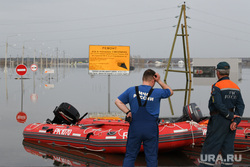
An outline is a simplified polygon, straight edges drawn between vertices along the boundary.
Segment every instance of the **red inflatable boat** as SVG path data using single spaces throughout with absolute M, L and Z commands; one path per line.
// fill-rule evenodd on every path
M 24 129 L 23 133 L 25 141 L 34 141 L 40 143 L 45 143 L 62 146 L 65 146 L 93 151 L 109 153 L 125 153 L 126 149 L 127 133 L 128 133 L 129 123 L 123 120 L 116 120 L 94 119 L 88 118 L 86 119 L 82 119 L 80 123 L 76 125 L 38 123 L 34 123 L 29 125 Z M 180 148 L 191 144 L 200 143 L 203 137 L 203 132 L 201 128 L 194 126 L 192 122 L 180 122 L 176 123 L 159 123 L 159 151 L 168 151 Z M 142 146 L 141 151 L 144 150 Z
M 248 120 L 242 120 L 238 126 L 236 131 L 235 140 L 234 144 L 235 150 L 250 151 L 250 121 Z M 208 120 L 204 120 L 200 122 L 199 125 L 203 130 L 204 138 L 205 139 L 206 134 L 207 130 L 207 126 Z
M 184 107 L 183 114 L 178 120 L 179 121 L 189 120 L 193 120 L 198 123 L 193 125 L 197 127 L 195 128 L 202 128 L 204 137 L 203 142 L 206 136 L 208 120 L 208 117 L 203 117 L 201 112 L 199 108 L 195 103 L 192 103 Z M 250 120 L 242 120 L 238 126 L 236 131 L 235 142 L 234 144 L 235 150 L 244 151 L 250 151 Z
M 129 123 L 123 120 L 118 120 L 96 119 L 91 118 L 83 119 L 86 114 L 80 118 L 78 111 L 74 107 L 67 103 L 63 103 L 54 110 L 55 117 L 52 122 L 47 120 L 46 123 L 34 123 L 29 125 L 24 129 L 23 133 L 25 141 L 31 141 L 41 143 L 46 143 L 54 145 L 71 147 L 79 149 L 83 149 L 91 151 L 110 153 L 126 153 L 126 147 L 127 135 L 129 127 Z M 185 107 L 183 112 L 183 116 L 171 123 L 163 122 L 159 123 L 159 151 L 168 151 L 180 148 L 185 146 L 197 144 L 201 144 L 206 135 L 207 126 L 207 122 L 200 111 L 196 104 L 192 103 Z M 246 121 L 242 121 L 239 125 L 236 132 L 235 147 L 236 149 L 249 150 L 250 146 L 250 122 Z M 143 145 L 140 150 L 143 151 Z M 195 120 L 193 121 L 186 121 L 188 120 Z

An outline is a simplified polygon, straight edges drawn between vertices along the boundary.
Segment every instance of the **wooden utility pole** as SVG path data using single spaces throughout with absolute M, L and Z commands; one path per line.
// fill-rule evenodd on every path
M 184 106 L 183 107 L 189 104 L 190 104 L 191 93 L 192 87 L 192 77 L 190 58 L 189 46 L 188 39 L 187 24 L 186 17 L 187 19 L 186 12 L 186 7 L 185 3 L 184 3 L 181 8 L 181 12 L 180 13 L 178 22 L 176 30 L 175 35 L 172 46 L 169 58 L 165 75 L 164 81 L 166 84 L 167 78 L 167 76 L 169 71 L 174 72 L 178 72 L 185 73 L 186 75 L 186 88 L 184 89 L 173 89 L 173 91 L 185 91 L 184 104 Z M 174 48 L 176 42 L 177 36 L 181 36 L 182 38 L 183 45 L 184 59 L 185 67 L 185 71 L 177 70 L 171 70 L 170 67 L 171 62 L 173 54 Z M 171 98 L 169 98 L 169 102 L 172 115 L 174 115 L 173 109 L 171 101 Z M 183 16 L 184 24 L 185 25 L 181 24 L 181 21 L 181 20 Z M 180 26 L 181 25 L 181 34 L 178 34 Z

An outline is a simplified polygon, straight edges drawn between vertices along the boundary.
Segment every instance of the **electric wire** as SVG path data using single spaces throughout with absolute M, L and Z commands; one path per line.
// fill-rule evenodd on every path
M 210 25 L 211 25 L 222 28 L 225 30 L 225 29 L 233 31 L 242 33 L 246 34 L 250 34 L 250 32 L 243 31 L 238 29 L 231 28 L 228 26 L 222 26 L 217 24 L 211 23 L 203 20 L 197 19 L 193 19 L 192 17 L 192 20 L 203 23 Z
M 152 22 L 165 21 L 175 17 L 166 17 L 164 18 L 160 18 L 148 20 L 140 21 L 136 22 L 136 21 L 128 23 L 115 24 L 111 25 L 96 26 L 92 27 L 87 27 L 75 29 L 62 30 L 40 31 L 26 32 L 20 34 L 29 34 L 50 33 L 51 33 L 74 32 L 88 30 L 107 28 L 117 27 L 122 26 L 130 26 L 138 24 L 148 23 Z M 131 15 L 135 15 L 139 14 L 156 12 L 167 11 L 172 9 L 176 9 L 178 7 L 171 7 L 169 8 L 163 8 L 151 10 L 142 11 L 138 11 L 127 13 L 120 14 L 116 15 L 112 15 L 100 16 L 84 18 L 76 19 L 62 20 L 58 20 L 42 22 L 38 22 L 22 23 L 23 24 L 45 24 L 56 23 L 75 22 L 87 20 L 102 19 L 115 17 L 119 17 Z M 40 40 L 46 42 L 72 40 L 82 39 L 89 38 L 93 38 L 109 36 L 115 36 L 128 34 L 139 33 L 162 30 L 169 28 L 173 26 L 166 26 L 164 27 L 160 27 L 144 30 L 138 30 L 125 32 L 121 32 L 108 34 L 93 35 L 77 37 L 67 38 L 56 39 Z M 246 42 L 250 42 L 249 40 L 236 37 L 228 36 L 220 33 L 212 32 L 208 30 L 200 29 L 192 25 L 192 30 L 197 31 L 203 32 L 235 40 L 245 41 Z M 250 34 L 249 32 L 247 32 L 240 30 L 235 29 L 228 26 L 224 26 L 206 21 L 194 18 L 191 19 L 193 20 L 202 23 L 221 28 L 229 30 L 246 34 Z M 243 24 L 246 25 L 250 25 L 250 24 L 236 20 L 220 16 L 201 10 L 193 8 L 189 8 L 192 10 L 196 12 L 212 16 L 226 20 L 232 21 L 235 23 Z M 21 23 L 2 23 L 4 24 L 0 24 L 0 26 L 7 25 L 18 25 Z M 112 32 L 112 28 L 111 31 L 109 32 Z
M 192 10 L 196 12 L 201 13 L 212 16 L 219 18 L 221 18 L 223 20 L 227 20 L 231 22 L 236 23 L 242 24 L 250 26 L 250 23 L 248 23 L 241 21 L 225 17 L 217 15 L 214 14 L 210 12 L 206 12 L 206 11 L 193 8 L 191 8 Z
M 73 22 L 77 22 L 87 20 L 102 19 L 116 17 L 126 16 L 131 15 L 135 15 L 139 14 L 148 13 L 159 12 L 168 10 L 177 9 L 177 7 L 171 7 L 167 8 L 163 8 L 151 10 L 140 11 L 136 12 L 127 13 L 111 15 L 101 16 L 89 17 L 76 19 L 62 20 L 45 21 L 43 22 L 28 22 L 24 23 L 26 22 L 18 23 L 1 23 L 0 26 L 13 25 L 22 25 L 39 24 L 53 24 L 58 23 Z
M 229 30 L 235 33 L 231 33 L 234 35 L 237 33 L 241 33 L 245 35 L 248 34 L 250 34 L 250 32 L 244 31 L 240 30 L 242 29 L 230 28 L 232 27 L 227 24 L 226 25 L 224 24 L 222 25 L 199 19 L 193 18 L 192 16 L 191 20 L 192 20 L 199 23 L 203 23 L 209 25 L 213 27 L 217 27 L 222 28 L 223 32 L 225 30 Z M 199 14 L 203 14 L 211 16 L 218 18 L 219 18 L 222 20 L 226 20 L 232 22 L 230 23 L 234 23 L 246 25 L 250 25 L 249 23 L 244 22 L 237 20 L 225 17 L 217 15 L 213 13 L 202 10 L 197 9 L 193 8 L 191 8 L 191 10 L 199 13 Z M 207 33 L 222 37 L 231 39 L 236 40 L 247 42 L 250 42 L 250 40 L 244 39 L 237 37 L 230 36 L 226 35 L 225 34 L 224 36 L 225 32 L 223 34 L 221 33 L 212 32 L 208 30 L 205 29 L 208 27 L 206 27 L 202 29 L 197 28 L 197 26 L 193 26 L 192 24 L 192 30 L 196 30 L 198 31 Z M 219 30 L 221 29 L 217 29 L 218 30 L 217 32 L 221 31 Z M 202 15 L 198 15 L 200 16 Z M 220 23 L 222 23 L 221 21 Z
M 242 41 L 246 42 L 250 42 L 250 40 L 238 38 L 239 37 L 234 37 L 221 34 L 222 33 L 217 33 L 205 30 L 204 30 L 197 28 L 191 28 L 194 30 L 201 31 L 199 32 L 204 32 L 218 36 L 219 36 L 231 39 Z
M 172 26 L 163 26 L 165 27 L 160 27 L 152 29 L 142 30 L 132 31 L 119 33 L 107 34 L 98 35 L 84 36 L 80 37 L 64 38 L 58 39 L 44 40 L 40 40 L 42 41 L 37 40 L 37 42 L 42 42 L 40 41 L 46 42 L 62 41 L 73 40 L 85 39 L 90 38 L 104 37 L 109 36 L 116 36 L 129 34 L 140 33 L 152 31 L 165 30 L 169 28 L 172 28 Z
M 85 30 L 89 30 L 98 29 L 107 28 L 123 26 L 129 26 L 138 24 L 154 22 L 164 21 L 172 19 L 175 19 L 172 17 L 164 17 L 166 18 L 150 19 L 152 20 L 139 21 L 127 23 L 118 24 L 108 25 L 100 26 L 88 27 L 75 29 L 61 30 L 42 31 L 24 32 L 19 32 L 19 34 L 24 34 L 41 33 L 57 33 L 70 32 L 74 31 L 73 32 Z

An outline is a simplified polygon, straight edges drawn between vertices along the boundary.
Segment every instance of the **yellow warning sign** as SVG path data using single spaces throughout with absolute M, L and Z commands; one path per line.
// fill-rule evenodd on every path
M 94 45 L 90 45 L 89 48 L 89 74 L 94 74 L 115 75 L 127 75 L 129 74 L 130 64 L 130 47 L 128 46 L 114 46 Z

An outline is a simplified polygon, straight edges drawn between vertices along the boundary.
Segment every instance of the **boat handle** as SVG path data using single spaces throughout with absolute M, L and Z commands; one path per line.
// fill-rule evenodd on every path
M 245 133 L 245 138 L 247 139 L 250 135 L 250 133 Z
M 92 133 L 94 132 L 91 132 L 87 134 L 86 139 L 87 140 L 89 140 L 90 136 L 95 134 Z
M 46 132 L 49 133 L 53 133 L 53 128 L 49 129 L 47 129 Z
M 104 148 L 99 150 L 89 149 L 91 148 L 84 147 L 85 149 L 89 151 L 92 151 L 101 152 L 106 150 Z

